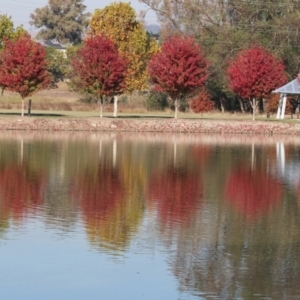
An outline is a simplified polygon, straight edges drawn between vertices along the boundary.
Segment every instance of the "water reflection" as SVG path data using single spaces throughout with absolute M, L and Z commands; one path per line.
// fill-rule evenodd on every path
M 63 232 L 77 232 L 81 227 L 90 250 L 95 250 L 98 256 L 125 253 L 138 261 L 142 260 L 146 269 L 152 265 L 153 257 L 166 254 L 164 276 L 169 276 L 169 268 L 179 284 L 173 291 L 187 295 L 187 299 L 214 297 L 221 299 L 247 299 L 269 297 L 286 299 L 299 297 L 300 259 L 300 216 L 299 212 L 300 160 L 300 139 L 288 137 L 260 137 L 201 135 L 123 134 L 26 134 L 6 133 L 0 135 L 0 239 L 6 238 L 8 246 L 16 229 L 12 224 L 29 224 L 37 218 L 45 224 L 46 231 L 53 231 L 61 237 Z M 89 254 L 83 251 L 80 258 L 84 260 Z M 151 279 L 149 273 L 144 288 Z M 107 262 L 110 268 L 114 262 Z M 128 264 L 129 271 L 133 264 Z M 7 259 L 14 260 L 13 255 Z M 137 255 L 144 255 L 142 259 Z
M 228 175 L 225 191 L 225 199 L 233 205 L 236 210 L 248 217 L 253 217 L 254 215 L 266 213 L 281 200 L 282 192 L 282 184 L 267 173 L 262 170 L 253 170 L 249 168 L 239 167 Z
M 151 207 L 155 208 L 159 214 L 160 222 L 169 226 L 175 226 L 176 224 L 185 225 L 189 222 L 196 210 L 203 195 L 203 189 L 201 179 L 197 174 L 190 173 L 186 170 L 169 168 L 163 172 L 157 172 L 153 173 L 149 182 L 147 196 L 149 199 Z
M 0 196 L 2 200 L 1 203 L 1 218 L 23 219 L 29 213 L 33 213 L 43 204 L 43 196 L 46 186 L 46 174 L 32 170 L 28 164 L 22 163 L 21 165 L 15 164 L 9 164 L 1 167 L 0 172 Z

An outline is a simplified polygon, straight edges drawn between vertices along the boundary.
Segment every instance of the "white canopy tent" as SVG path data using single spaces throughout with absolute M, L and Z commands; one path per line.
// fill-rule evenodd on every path
M 287 94 L 296 94 L 300 95 L 300 85 L 298 81 L 298 78 L 296 78 L 285 85 L 273 91 L 273 93 L 279 93 L 281 94 L 280 97 L 277 114 L 277 119 L 284 119 L 286 104 Z

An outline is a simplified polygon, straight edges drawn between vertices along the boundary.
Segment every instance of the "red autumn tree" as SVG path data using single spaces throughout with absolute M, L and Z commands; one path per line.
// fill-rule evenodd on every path
M 79 51 L 72 61 L 72 65 L 75 72 L 76 76 L 73 76 L 73 81 L 79 90 L 94 96 L 100 102 L 100 117 L 102 117 L 103 99 L 104 96 L 113 96 L 121 94 L 124 90 L 126 73 L 128 63 L 125 57 L 119 54 L 116 46 L 111 40 L 101 35 L 86 39 L 83 46 Z
M 154 90 L 166 93 L 171 99 L 175 107 L 175 118 L 177 118 L 179 101 L 189 96 L 203 85 L 208 76 L 208 63 L 201 51 L 200 46 L 196 44 L 192 37 L 173 36 L 164 43 L 160 52 L 152 56 L 149 62 L 148 69 L 150 80 Z
M 253 113 L 253 120 L 255 120 L 255 112 L 257 108 L 258 102 L 257 100 L 268 97 L 272 91 L 286 82 L 287 78 L 284 69 L 283 63 L 276 58 L 276 56 L 260 47 L 253 47 L 242 51 L 229 63 L 229 66 L 227 72 L 229 83 L 229 88 L 235 93 L 245 100 L 250 101 Z
M 211 111 L 214 107 L 214 103 L 211 99 L 211 97 L 207 90 L 205 89 L 201 89 L 201 90 L 197 95 L 197 96 L 191 99 L 190 102 L 190 106 L 192 110 L 196 113 L 199 113 Z
M 43 46 L 33 41 L 29 35 L 25 34 L 14 40 L 6 40 L 4 47 L 0 54 L 0 84 L 5 88 L 11 91 L 16 92 L 22 97 L 22 116 L 24 116 L 24 98 L 30 96 L 36 92 L 48 86 L 50 82 L 50 78 L 47 70 L 46 59 L 46 52 Z
M 282 186 L 280 182 L 261 170 L 253 170 L 242 167 L 231 173 L 228 179 L 225 190 L 225 196 L 226 200 L 234 205 L 235 209 L 244 214 L 247 218 L 251 218 L 260 214 L 266 213 L 269 210 L 280 201 L 282 193 Z

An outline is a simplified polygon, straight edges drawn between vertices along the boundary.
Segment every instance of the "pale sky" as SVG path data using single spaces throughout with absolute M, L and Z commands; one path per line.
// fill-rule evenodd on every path
M 34 30 L 35 28 L 30 26 L 29 22 L 30 20 L 30 14 L 33 13 L 36 8 L 42 8 L 48 4 L 48 0 L 0 0 L 0 14 L 5 14 L 12 17 L 15 26 L 23 25 L 25 29 L 29 30 L 30 29 Z M 84 3 L 87 7 L 86 12 L 90 12 L 93 13 L 96 8 L 102 8 L 114 2 L 119 2 L 112 0 L 85 0 Z M 136 9 L 137 15 L 140 10 L 148 9 L 146 5 L 141 3 L 137 0 L 127 1 L 125 0 L 121 2 L 130 2 L 132 7 Z M 155 15 L 152 11 L 148 11 L 145 20 L 147 24 L 157 24 Z

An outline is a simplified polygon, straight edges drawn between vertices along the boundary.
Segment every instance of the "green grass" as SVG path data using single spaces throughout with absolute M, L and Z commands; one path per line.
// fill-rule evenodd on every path
M 225 113 L 223 114 L 218 112 L 214 113 L 199 114 L 191 113 L 182 113 L 182 112 L 178 114 L 178 119 L 193 120 L 220 121 L 252 121 L 252 115 L 248 114 L 239 114 Z M 79 111 L 73 110 L 69 111 L 57 110 L 34 110 L 34 108 L 31 112 L 31 117 L 44 118 L 99 118 L 99 111 L 94 110 L 92 111 Z M 157 119 L 174 119 L 174 112 L 169 111 L 167 112 L 160 112 L 138 113 L 132 113 L 130 112 L 126 113 L 122 112 L 118 113 L 118 119 L 130 119 L 134 120 Z M 267 118 L 266 115 L 259 115 L 255 117 L 257 121 L 273 122 L 286 123 L 299 123 L 300 119 L 297 119 L 295 115 L 293 120 L 290 115 L 288 115 L 286 119 L 282 120 L 276 119 L 276 115 L 272 115 L 271 118 Z M 21 109 L 0 109 L 0 118 L 19 117 L 21 116 Z M 104 118 L 113 118 L 113 112 L 104 112 L 103 115 Z M 27 116 L 27 110 L 24 110 L 25 116 Z

